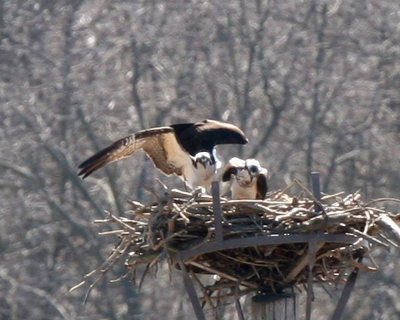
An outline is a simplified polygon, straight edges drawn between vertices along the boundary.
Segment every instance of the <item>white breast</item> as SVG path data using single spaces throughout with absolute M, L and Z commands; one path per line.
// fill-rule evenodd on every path
M 256 179 L 252 180 L 247 170 L 240 170 L 236 176 L 232 178 L 231 186 L 232 198 L 237 200 L 246 199 L 256 199 L 257 191 Z
M 215 174 L 216 166 L 214 165 L 205 167 L 200 164 L 195 168 L 192 164 L 184 167 L 184 175 L 186 182 L 189 187 L 193 189 L 199 186 L 205 188 L 209 191 L 212 182 Z
M 232 195 L 232 199 L 239 200 L 245 199 L 249 199 L 253 200 L 256 199 L 257 192 L 256 185 L 255 183 L 254 183 L 247 185 L 240 184 L 235 178 L 232 182 L 231 189 Z

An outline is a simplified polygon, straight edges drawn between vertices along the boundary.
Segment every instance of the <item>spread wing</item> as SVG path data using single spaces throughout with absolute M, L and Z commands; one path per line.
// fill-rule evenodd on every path
M 188 152 L 193 156 L 201 151 L 205 151 L 212 153 L 213 148 L 217 145 L 224 144 L 247 144 L 247 139 L 242 130 L 235 125 L 214 120 L 204 120 L 196 123 L 189 123 L 173 124 L 171 126 L 175 131 L 179 144 Z
M 173 174 L 182 175 L 182 167 L 191 162 L 186 152 L 184 152 L 176 140 L 173 128 L 169 127 L 160 127 L 141 131 L 123 138 L 115 142 L 86 160 L 79 166 L 80 170 L 78 174 L 84 178 L 92 173 L 108 164 L 128 157 L 134 154 L 139 150 L 143 150 L 152 160 L 157 168 L 167 175 Z
M 257 190 L 256 199 L 260 200 L 264 200 L 266 196 L 266 194 L 268 190 L 268 170 L 264 168 L 263 167 L 257 178 Z

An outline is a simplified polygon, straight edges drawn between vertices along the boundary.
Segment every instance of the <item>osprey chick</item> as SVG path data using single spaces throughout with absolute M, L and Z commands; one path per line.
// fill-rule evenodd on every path
M 248 159 L 244 160 L 234 157 L 229 160 L 229 161 L 222 170 L 221 176 L 222 184 L 222 190 L 221 194 L 223 195 L 231 191 L 232 199 L 240 200 L 245 199 L 256 200 L 264 200 L 268 189 L 267 179 L 268 177 L 268 170 L 262 167 L 257 159 Z

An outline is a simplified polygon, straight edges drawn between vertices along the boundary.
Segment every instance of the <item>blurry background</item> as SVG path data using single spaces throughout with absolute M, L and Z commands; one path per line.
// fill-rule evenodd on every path
M 1 319 L 189 319 L 194 316 L 178 273 L 170 279 L 166 271 L 145 282 L 140 293 L 125 279 L 115 283 L 100 281 L 93 290 L 86 305 L 82 306 L 85 289 L 68 292 L 87 273 L 101 264 L 117 239 L 96 235 L 105 228 L 93 224 L 93 220 L 104 217 L 105 208 L 119 215 L 128 208 L 127 199 L 145 200 L 152 197 L 143 187 L 155 187 L 154 178 L 160 178 L 169 185 L 175 185 L 176 179 L 161 176 L 143 154 L 110 166 L 82 182 L 76 175 L 77 164 L 114 140 L 143 128 L 185 121 L 197 121 L 206 118 L 221 119 L 241 126 L 251 141 L 246 147 L 226 146 L 221 148 L 222 154 L 258 158 L 271 172 L 271 189 L 282 188 L 295 177 L 307 183 L 309 170 L 320 170 L 324 192 L 354 192 L 360 189 L 365 199 L 384 197 L 399 197 L 400 187 L 400 6 L 397 0 L 363 1 L 296 1 L 237 0 L 227 1 L 172 0 L 103 1 L 99 0 L 0 0 L 0 11 L 0 314 Z M 389 253 L 377 251 L 374 255 L 382 269 L 377 274 L 361 273 L 347 311 L 347 319 L 400 319 L 400 275 L 398 271 L 399 251 Z M 330 314 L 339 293 L 333 290 L 332 296 L 319 295 L 316 300 L 314 314 L 317 319 L 326 319 Z M 234 319 L 231 313 L 225 319 Z

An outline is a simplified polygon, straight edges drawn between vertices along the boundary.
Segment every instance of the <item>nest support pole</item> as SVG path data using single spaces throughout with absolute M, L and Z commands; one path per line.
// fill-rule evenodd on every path
M 334 312 L 331 319 L 334 320 L 338 320 L 342 319 L 346 305 L 354 288 L 357 277 L 359 272 L 359 268 L 355 268 L 352 272 L 348 278 L 345 286 L 343 290 Z M 359 264 L 363 260 L 361 256 L 358 260 Z
M 237 299 L 236 297 L 235 302 L 235 306 L 238 317 L 239 320 L 245 320 L 242 308 L 238 297 Z
M 182 256 L 180 256 L 178 261 L 182 272 L 185 288 L 188 294 L 192 304 L 197 320 L 204 320 L 206 319 L 194 286 L 193 282 L 188 273 Z M 212 190 L 213 208 L 214 218 L 215 238 L 215 242 L 221 245 L 223 241 L 222 213 L 220 201 L 219 181 L 212 181 Z M 235 299 L 235 306 L 240 320 L 244 319 L 243 311 L 242 310 L 239 299 Z
M 223 236 L 222 217 L 222 213 L 220 201 L 219 182 L 217 181 L 213 181 L 212 184 L 212 189 L 213 209 L 214 217 L 215 237 L 215 241 L 219 243 L 223 241 Z
M 305 319 L 310 320 L 312 311 L 312 303 L 314 299 L 313 284 L 313 270 L 317 252 L 319 248 L 317 243 L 314 239 L 308 242 L 308 251 L 307 255 L 308 259 L 308 270 L 307 287 L 306 310 L 306 314 Z M 314 198 L 314 209 L 317 216 L 323 212 L 323 208 L 320 203 L 321 197 L 320 174 L 315 171 L 311 173 L 311 182 L 312 190 Z
M 192 304 L 197 320 L 206 320 L 205 316 L 198 297 L 193 283 L 192 279 L 190 278 L 185 265 L 182 259 L 180 259 L 179 262 L 180 267 L 182 272 L 184 283 L 185 288 L 188 294 Z

